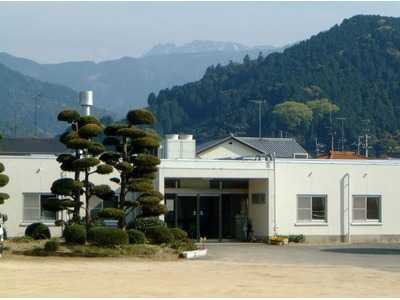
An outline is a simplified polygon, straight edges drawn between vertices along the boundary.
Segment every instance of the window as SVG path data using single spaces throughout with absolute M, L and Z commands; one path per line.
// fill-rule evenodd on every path
M 252 204 L 265 204 L 266 202 L 266 194 L 264 193 L 254 193 L 254 195 L 253 193 L 251 197 L 252 201 Z
M 327 222 L 327 195 L 298 195 L 298 205 L 297 218 L 298 222 L 314 222 L 312 221 Z
M 179 186 L 179 180 L 175 179 L 165 179 L 164 184 L 165 188 L 178 188 Z
M 24 196 L 23 218 L 24 222 L 40 221 L 45 222 L 54 222 L 56 219 L 56 212 L 47 210 L 45 210 L 46 204 L 55 196 L 50 194 L 29 193 L 25 193 Z
M 248 180 L 223 180 L 222 183 L 222 188 L 225 189 L 248 189 Z
M 358 222 L 381 222 L 381 196 L 368 196 L 358 195 L 353 197 L 353 221 Z

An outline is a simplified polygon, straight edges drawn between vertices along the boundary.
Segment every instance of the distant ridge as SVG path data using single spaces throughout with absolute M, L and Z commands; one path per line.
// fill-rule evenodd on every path
M 68 62 L 55 64 L 40 64 L 32 60 L 16 57 L 6 53 L 0 53 L 0 62 L 14 70 L 42 81 L 63 85 L 75 90 L 84 90 L 91 89 L 95 91 L 96 104 L 102 107 L 112 111 L 120 117 L 124 116 L 126 111 L 133 108 L 147 106 L 147 98 L 150 93 L 200 79 L 210 65 L 227 64 L 231 60 L 237 62 L 242 61 L 244 56 L 248 54 L 252 57 L 256 57 L 260 51 L 266 55 L 279 49 L 264 47 L 250 48 L 237 43 L 200 41 L 195 41 L 181 46 L 176 46 L 172 44 L 155 46 L 146 56 L 138 58 L 126 57 L 97 63 L 89 61 Z

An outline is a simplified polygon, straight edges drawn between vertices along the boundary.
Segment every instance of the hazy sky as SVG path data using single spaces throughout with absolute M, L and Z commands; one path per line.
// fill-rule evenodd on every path
M 358 14 L 377 14 L 391 16 L 400 16 L 400 2 L 218 2 L 85 2 L 0 2 L 0 52 L 4 51 L 16 55 L 34 59 L 40 62 L 59 62 L 75 60 L 101 60 L 117 58 L 124 56 L 140 56 L 156 44 L 170 42 L 180 44 L 194 40 L 236 41 L 249 46 L 267 44 L 279 46 L 307 38 L 340 22 L 345 18 Z

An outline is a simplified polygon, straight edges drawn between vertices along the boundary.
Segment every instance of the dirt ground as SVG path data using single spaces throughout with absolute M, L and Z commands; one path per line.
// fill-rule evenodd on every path
M 0 297 L 400 297 L 400 273 L 350 265 L 294 264 L 274 264 L 272 259 L 258 261 L 219 259 L 164 261 L 155 261 L 121 258 L 70 258 L 28 257 L 11 255 L 0 259 Z

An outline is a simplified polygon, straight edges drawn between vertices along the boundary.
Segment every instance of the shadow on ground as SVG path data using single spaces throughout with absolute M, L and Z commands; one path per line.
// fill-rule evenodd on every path
M 400 255 L 400 249 L 386 248 L 331 248 L 329 249 L 321 249 L 321 251 L 348 254 L 354 254 L 385 255 Z

